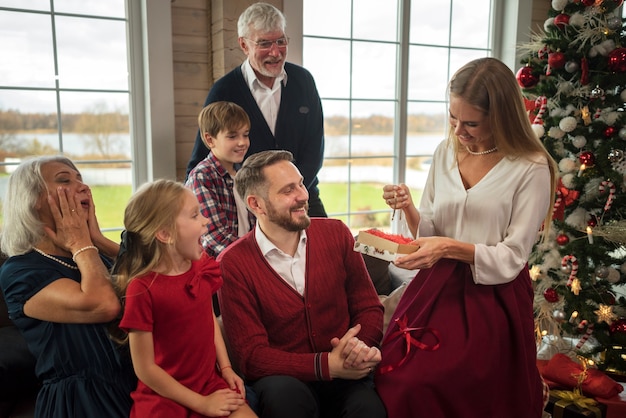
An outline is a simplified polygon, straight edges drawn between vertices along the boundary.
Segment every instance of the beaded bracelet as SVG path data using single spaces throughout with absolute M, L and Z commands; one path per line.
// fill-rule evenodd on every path
M 98 248 L 95 246 L 91 245 L 82 248 L 73 253 L 72 258 L 75 263 L 76 261 L 76 256 L 83 252 L 87 250 L 91 250 L 92 249 L 96 251 L 97 252 L 99 252 Z

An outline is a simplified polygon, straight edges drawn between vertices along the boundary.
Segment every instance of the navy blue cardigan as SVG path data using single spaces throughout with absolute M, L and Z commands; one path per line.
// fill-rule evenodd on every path
M 320 99 L 312 74 L 302 67 L 291 63 L 285 63 L 285 70 L 287 74 L 287 82 L 282 85 L 281 101 L 275 128 L 275 135 L 273 135 L 250 90 L 242 74 L 240 65 L 214 83 L 207 97 L 204 106 L 217 101 L 230 101 L 238 104 L 246 111 L 251 121 L 250 136 L 250 147 L 246 156 L 265 150 L 276 149 L 288 150 L 293 154 L 296 165 L 303 176 L 306 187 L 311 195 L 318 196 L 317 186 L 318 182 L 317 176 L 323 162 L 324 146 L 323 113 Z M 201 134 L 198 130 L 192 155 L 187 167 L 187 174 L 203 159 L 208 155 L 208 150 L 202 140 Z

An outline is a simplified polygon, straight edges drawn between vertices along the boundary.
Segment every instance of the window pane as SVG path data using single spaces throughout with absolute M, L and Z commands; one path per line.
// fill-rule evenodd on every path
M 63 134 L 64 152 L 71 154 L 73 159 L 82 160 L 129 160 L 131 156 L 131 150 L 128 114 L 128 94 L 100 93 L 85 93 L 61 92 L 61 107 L 63 111 Z M 72 103 L 68 107 L 74 111 L 66 110 L 65 103 Z M 80 105 L 80 111 L 76 110 Z
M 128 90 L 128 73 L 126 53 L 126 21 L 117 21 L 94 19 L 87 19 L 58 16 L 57 21 L 57 40 L 59 60 L 59 79 L 61 88 L 87 88 Z
M 409 52 L 409 77 L 408 96 L 409 100 L 436 100 L 445 101 L 446 97 L 445 92 L 448 80 L 448 49 L 444 48 L 432 47 L 411 46 Z
M 436 45 L 448 45 L 450 22 L 450 16 L 451 0 L 430 0 L 426 1 L 412 1 L 411 6 L 410 43 L 414 43 Z
M 368 42 L 354 42 L 353 47 L 352 89 L 353 98 L 381 99 L 394 99 L 396 96 L 397 52 L 397 45 L 393 44 L 388 44 Z
M 350 207 L 353 214 L 350 220 L 350 228 L 355 229 L 378 227 L 382 227 L 388 225 L 390 217 L 390 210 L 382 198 L 382 189 L 385 184 L 391 184 L 393 181 L 393 171 L 394 157 L 382 158 L 356 159 L 352 163 L 351 174 L 350 201 Z
M 312 36 L 327 36 L 349 38 L 351 32 L 350 28 L 351 16 L 351 0 L 303 0 L 303 33 Z
M 32 10 L 49 11 L 50 9 L 50 0 L 29 0 L 27 1 L 23 0 L 0 0 L 0 7 L 4 7 L 24 9 Z
M 465 1 L 453 1 L 451 41 L 452 46 L 459 46 L 481 48 L 486 48 L 489 44 L 489 39 L 491 15 L 491 4 L 492 0 L 472 0 L 471 2 Z
M 350 122 L 349 118 L 350 110 L 350 102 L 346 100 L 324 100 L 323 98 L 322 103 L 324 113 L 325 153 L 325 158 L 349 157 L 349 142 Z
M 391 156 L 394 154 L 394 123 L 395 102 L 376 102 L 358 101 L 353 104 L 351 151 L 351 156 L 376 156 L 380 155 Z
M 314 38 L 305 38 L 303 41 L 303 66 L 311 72 L 315 80 L 319 93 L 321 97 L 347 98 L 350 94 L 350 41 L 318 39 Z M 330 61 L 333 65 L 328 65 Z
M 383 8 L 380 0 L 358 0 L 355 5 L 353 20 L 353 38 L 360 39 L 378 40 L 391 41 L 395 42 L 398 38 L 398 7 L 397 0 L 385 0 Z
M 55 77 L 51 30 L 51 20 L 49 15 L 18 12 L 1 12 L 0 17 L 0 72 L 0 85 L 9 86 L 32 87 L 54 87 Z M 29 30 L 24 30 L 25 26 Z
M 470 61 L 475 59 L 489 56 L 489 51 L 485 50 L 475 50 L 455 49 L 451 49 L 450 66 L 450 77 L 459 69 L 464 65 Z
M 70 13 L 88 15 L 94 15 L 114 17 L 125 17 L 125 0 L 54 0 L 55 13 Z
M 436 147 L 446 136 L 447 122 L 447 108 L 445 103 L 409 103 L 408 108 L 407 131 L 407 154 L 417 156 L 433 154 Z
M 0 90 L 0 162 L 7 158 L 17 164 L 15 160 L 27 156 L 43 154 L 54 154 L 59 152 L 58 123 L 55 100 L 55 93 L 51 91 L 36 91 Z

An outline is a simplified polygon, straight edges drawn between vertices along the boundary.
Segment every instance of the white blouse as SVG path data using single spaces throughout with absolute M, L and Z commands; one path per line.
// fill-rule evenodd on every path
M 418 227 L 418 236 L 443 236 L 476 245 L 474 263 L 471 267 L 475 283 L 489 285 L 506 283 L 514 280 L 527 262 L 550 203 L 550 173 L 545 157 L 539 155 L 531 161 L 527 158 L 511 159 L 504 157 L 475 185 L 466 191 L 462 181 L 453 147 L 444 140 L 435 151 L 420 205 L 420 223 Z

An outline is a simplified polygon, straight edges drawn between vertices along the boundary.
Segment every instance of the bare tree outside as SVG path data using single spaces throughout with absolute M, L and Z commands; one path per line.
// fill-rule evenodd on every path
M 98 102 L 92 108 L 88 109 L 81 113 L 76 123 L 75 132 L 84 135 L 87 140 L 86 146 L 92 149 L 93 151 L 104 159 L 109 159 L 120 152 L 120 137 L 116 134 L 128 132 L 128 116 L 119 110 L 109 110 L 106 102 Z

